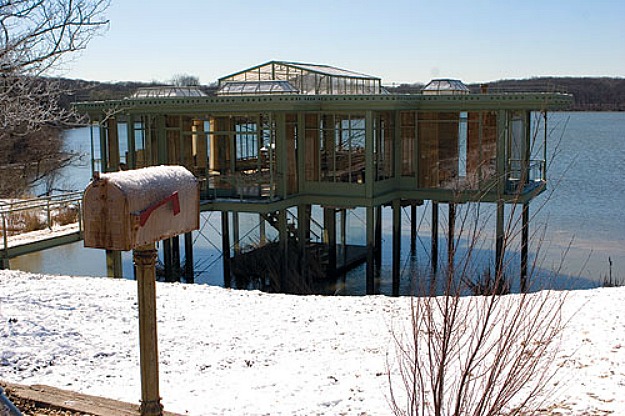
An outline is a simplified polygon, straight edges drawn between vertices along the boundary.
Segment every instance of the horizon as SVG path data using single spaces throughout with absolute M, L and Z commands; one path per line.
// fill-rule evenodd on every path
M 392 0 L 383 4 L 364 5 L 352 0 L 320 0 L 312 4 L 298 4 L 295 10 L 292 3 L 281 0 L 249 4 L 242 0 L 228 2 L 183 0 L 173 10 L 170 2 L 155 0 L 150 2 L 148 16 L 145 2 L 123 2 L 114 0 L 106 14 L 111 23 L 109 29 L 93 39 L 85 50 L 55 72 L 55 76 L 101 82 L 166 82 L 179 73 L 198 77 L 204 86 L 225 75 L 272 60 L 313 63 L 334 66 L 380 77 L 384 85 L 426 83 L 435 78 L 455 78 L 469 84 L 548 77 L 567 78 L 625 78 L 625 27 L 620 20 L 625 13 L 625 2 L 602 0 L 595 2 L 555 0 L 548 2 L 530 0 L 521 7 L 489 0 L 480 0 L 467 4 L 458 0 L 448 0 L 434 4 L 404 0 Z

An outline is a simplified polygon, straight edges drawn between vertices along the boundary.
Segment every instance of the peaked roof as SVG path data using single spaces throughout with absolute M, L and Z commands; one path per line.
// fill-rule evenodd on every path
M 317 64 L 303 63 L 284 61 L 271 61 L 240 71 L 230 74 L 219 79 L 219 81 L 250 71 L 252 71 L 265 66 L 274 65 L 279 65 L 288 66 L 310 72 L 329 76 L 364 79 L 375 80 L 381 80 L 381 78 L 364 74 L 327 65 Z

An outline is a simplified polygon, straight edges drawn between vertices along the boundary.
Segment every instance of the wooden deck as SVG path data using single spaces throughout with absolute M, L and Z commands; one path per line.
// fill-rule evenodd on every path
M 34 385 L 30 386 L 4 382 L 0 381 L 0 385 L 3 386 L 7 396 L 12 397 L 16 397 L 22 400 L 33 402 L 38 404 L 42 407 L 52 407 L 71 412 L 76 412 L 87 415 L 96 416 L 135 416 L 140 415 L 139 408 L 139 404 L 133 404 L 101 397 L 88 395 L 43 385 Z M 181 416 L 179 414 L 168 412 L 162 412 L 166 416 Z

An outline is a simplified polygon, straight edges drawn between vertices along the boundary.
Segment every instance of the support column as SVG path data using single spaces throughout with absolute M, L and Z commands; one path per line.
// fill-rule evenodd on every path
M 266 222 L 263 216 L 263 214 L 259 214 L 259 244 L 262 248 L 266 243 Z
M 178 235 L 171 238 L 172 246 L 172 262 L 173 268 L 172 266 L 173 273 L 172 277 L 173 281 L 180 282 L 181 273 L 180 260 L 181 256 L 180 255 L 180 239 Z
M 308 216 L 308 211 L 305 204 L 299 204 L 297 211 L 298 216 L 297 221 L 298 225 L 297 229 L 298 243 L 299 269 L 302 279 L 307 285 L 311 286 L 311 276 L 308 270 L 309 268 L 307 246 L 310 233 L 310 219 Z
M 347 220 L 346 209 L 340 209 L 340 214 L 341 226 L 340 235 L 342 251 L 342 265 L 344 268 L 347 264 L 347 242 L 346 238 L 347 226 Z
M 223 265 L 224 285 L 227 289 L 231 287 L 231 264 L 230 247 L 229 224 L 228 211 L 222 211 L 221 214 L 222 238 L 222 247 Z
M 334 208 L 330 208 L 324 207 L 324 241 L 328 248 L 328 262 L 329 272 L 328 274 L 332 275 L 336 274 L 337 265 L 336 246 L 336 211 Z
M 288 239 L 287 222 L 286 209 L 278 211 L 279 246 L 280 252 L 279 275 L 277 283 L 279 287 L 276 289 L 280 292 L 288 292 L 290 288 L 287 279 L 287 274 L 289 269 L 288 264 Z
M 452 203 L 448 203 L 448 239 L 447 243 L 448 259 L 448 267 L 449 277 L 453 279 L 454 272 L 455 250 L 455 232 L 456 210 L 456 204 Z
M 163 254 L 164 264 L 165 282 L 174 282 L 173 262 L 172 243 L 171 239 L 167 239 L 163 240 Z
M 106 256 L 107 276 L 115 278 L 123 278 L 122 265 L 122 260 L 121 251 L 106 250 Z
M 381 267 L 382 247 L 382 206 L 377 206 L 375 209 L 375 261 L 378 271 Z
M 366 294 L 369 295 L 374 294 L 374 280 L 375 276 L 374 257 L 374 245 L 375 241 L 374 236 L 374 207 L 367 206 L 366 209 L 366 238 L 367 250 L 366 273 Z
M 439 203 L 432 201 L 432 207 L 431 236 L 431 261 L 432 275 L 436 276 L 438 269 L 438 238 L 439 216 Z
M 137 271 L 139 322 L 140 359 L 141 381 L 141 397 L 140 414 L 148 416 L 161 416 L 163 411 L 159 390 L 159 367 L 157 337 L 155 266 L 157 254 L 153 243 L 135 249 L 133 253 L 133 260 Z
M 520 285 L 520 289 L 522 293 L 527 292 L 528 288 L 528 264 L 529 242 L 529 203 L 524 203 L 522 209 L 522 232 L 521 255 L 521 268 Z
M 393 241 L 392 280 L 392 296 L 399 296 L 399 292 L 401 272 L 400 256 L 401 252 L 401 204 L 400 200 L 393 200 Z
M 410 228 L 411 232 L 410 237 L 410 252 L 412 256 L 416 255 L 416 248 L 417 226 L 417 208 L 415 203 L 411 201 L 410 210 Z
M 233 234 L 234 256 L 236 256 L 240 254 L 240 240 L 239 217 L 239 213 L 235 211 L 235 212 L 232 213 L 233 230 Z
M 193 237 L 192 232 L 184 233 L 185 249 L 185 261 L 184 274 L 186 283 L 194 283 L 194 267 L 193 244 Z
M 504 241 L 504 204 L 501 200 L 497 202 L 496 221 L 496 242 L 495 265 L 495 281 L 503 283 L 503 260 L 505 252 Z
M 8 258 L 0 257 L 0 270 L 10 270 L 10 262 Z

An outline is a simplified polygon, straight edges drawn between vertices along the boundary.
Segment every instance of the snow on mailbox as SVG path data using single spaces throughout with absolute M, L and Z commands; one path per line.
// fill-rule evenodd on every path
M 175 166 L 158 166 L 140 169 L 95 175 L 93 180 L 86 189 L 84 195 L 84 246 L 89 247 L 125 251 L 194 230 L 199 229 L 199 191 L 197 179 L 185 167 Z

